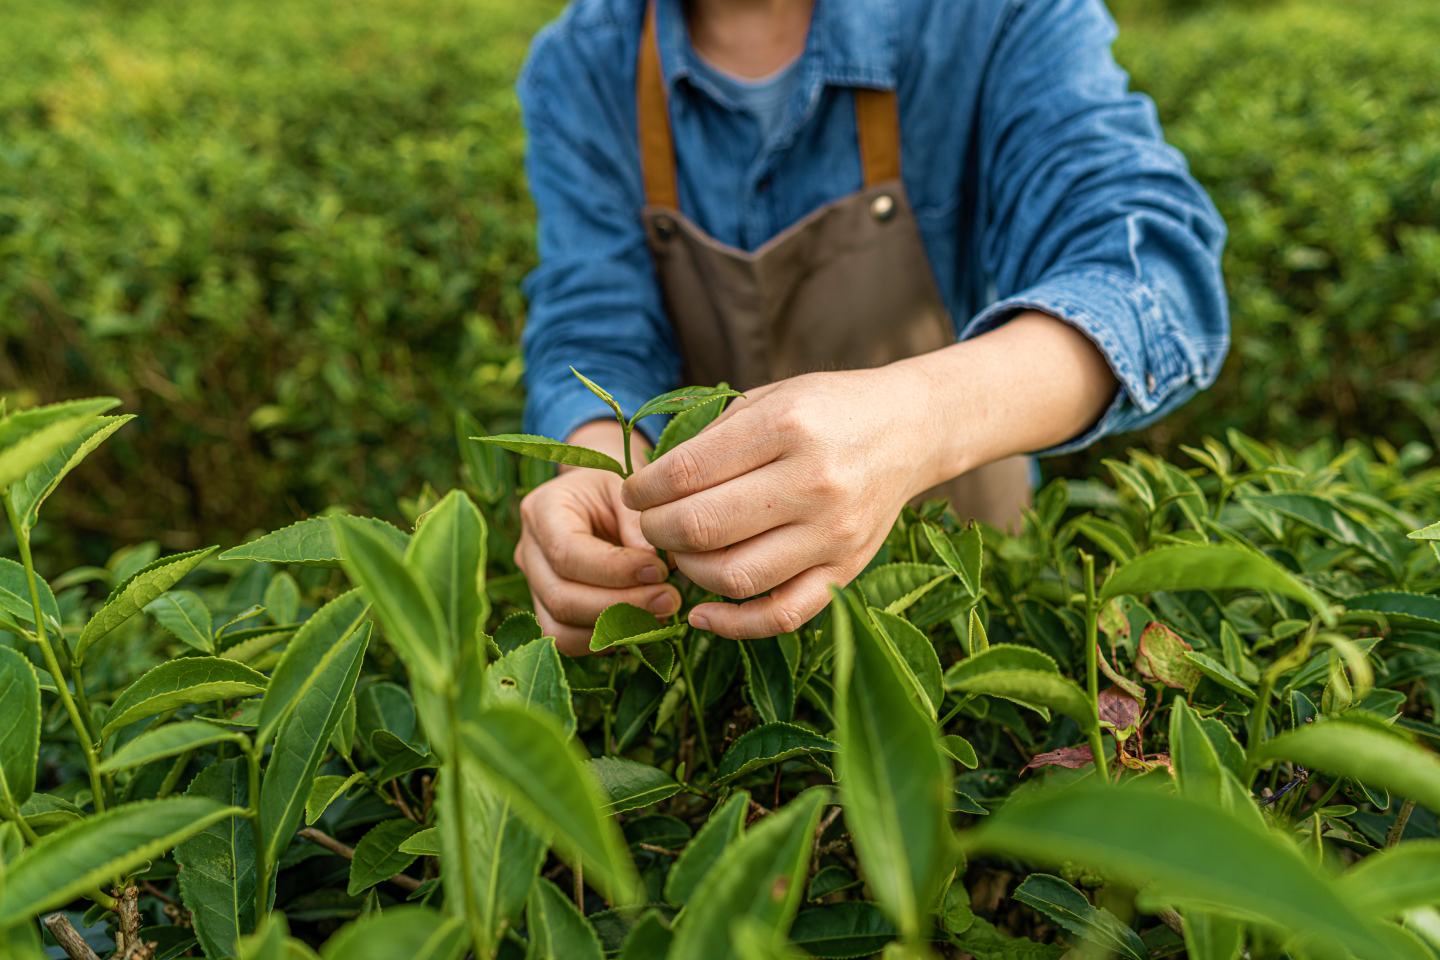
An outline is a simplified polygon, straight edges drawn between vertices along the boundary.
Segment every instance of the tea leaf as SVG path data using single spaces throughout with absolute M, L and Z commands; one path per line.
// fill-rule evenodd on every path
M 186 590 L 170 590 L 145 605 L 144 611 L 154 618 L 159 625 L 188 646 L 207 654 L 214 654 L 213 623 L 210 612 L 198 595 Z
M 423 517 L 405 552 L 405 566 L 427 583 L 438 604 L 450 647 L 442 662 L 454 662 L 461 644 L 474 645 L 479 642 L 480 630 L 489 614 L 489 604 L 484 587 L 487 530 L 483 517 L 468 496 L 457 490 L 448 494 Z
M 464 920 L 457 916 L 445 917 L 428 907 L 417 904 L 388 906 L 383 913 L 366 915 L 342 928 L 325 943 L 320 953 L 323 960 L 449 960 L 459 960 L 468 945 Z
M 829 797 L 824 789 L 807 790 L 785 807 L 762 820 L 737 841 L 728 846 L 697 886 L 679 920 L 668 960 L 742 960 L 734 939 L 732 924 L 737 917 L 748 917 L 766 931 L 779 935 L 790 926 L 803 894 L 805 874 L 820 814 Z
M 1027 877 L 1013 893 L 1014 899 L 1033 907 L 1074 935 L 1101 948 L 1105 953 L 1137 960 L 1149 960 L 1149 951 L 1138 935 L 1107 910 L 1093 906 L 1084 895 L 1059 877 L 1037 873 Z
M 269 762 L 262 779 L 259 811 L 261 830 L 267 850 L 266 862 L 275 864 L 297 828 L 321 761 L 327 750 L 333 732 L 352 697 L 370 634 L 369 625 L 342 636 L 316 667 L 313 681 L 304 687 L 277 729 Z
M 1440 541 L 1440 522 L 1436 522 L 1425 527 L 1411 532 L 1407 534 L 1407 538 L 1417 540 Z
M 618 403 L 610 393 L 578 371 L 574 366 L 569 366 L 570 372 L 585 385 L 588 390 L 610 407 L 619 421 L 624 422 L 625 416 Z
M 559 722 L 547 713 L 511 706 L 489 706 L 480 711 L 476 720 L 463 725 L 462 736 L 467 758 L 490 773 L 494 787 L 507 796 L 536 829 L 553 835 L 558 846 L 572 862 L 577 858 L 583 861 L 586 878 L 614 902 L 632 903 L 638 892 L 634 869 L 619 830 L 605 812 L 606 802 L 593 775 L 585 768 L 576 748 L 568 741 Z
M 33 612 L 26 572 L 22 565 L 4 557 L 0 557 L 0 611 L 14 617 L 18 623 L 33 626 Z M 59 608 L 51 588 L 45 580 L 37 575 L 36 582 L 42 613 L 57 628 L 61 619 Z
M 354 772 L 347 776 L 333 775 L 317 776 L 313 782 L 305 803 L 304 822 L 308 825 L 315 823 L 333 803 L 364 777 L 364 772 Z
M 11 485 L 7 495 L 23 528 L 28 531 L 38 522 L 39 508 L 58 486 L 61 480 L 114 432 L 134 418 L 134 414 L 117 416 L 100 416 L 83 424 L 67 442 L 39 464 Z
M 1278 564 L 1254 551 L 1227 545 L 1182 545 L 1156 548 L 1138 556 L 1123 565 L 1105 581 L 1099 598 L 1102 603 L 1123 594 L 1144 595 L 1162 591 L 1242 589 L 1260 590 L 1280 594 L 1304 603 L 1328 622 L 1333 622 L 1333 615 L 1324 599 Z
M 616 603 L 606 608 L 597 619 L 590 644 L 590 650 L 595 653 L 619 645 L 634 645 L 654 643 L 682 635 L 688 626 L 683 622 L 662 626 L 659 620 L 651 613 L 628 603 Z
M 273 671 L 261 705 L 255 738 L 258 744 L 266 744 L 292 708 L 320 678 L 331 659 L 342 651 L 341 641 L 359 628 L 368 609 L 360 590 L 351 590 L 326 604 L 308 619 L 294 635 Z
M 526 909 L 530 947 L 525 960 L 603 960 L 603 951 L 594 930 L 575 906 L 551 881 L 541 878 L 532 887 Z
M 1253 822 L 1228 813 L 1212 802 L 1167 794 L 1141 783 L 1123 788 L 1086 782 L 1061 790 L 1043 790 L 1006 804 L 974 829 L 960 836 L 966 851 L 1003 853 L 1037 863 L 1082 862 L 1114 881 L 1145 889 L 1148 902 L 1195 907 L 1269 924 L 1304 938 L 1307 948 L 1343 945 L 1364 957 L 1386 957 L 1379 934 L 1340 897 L 1332 882 L 1311 867 L 1288 840 Z
M 206 721 L 190 720 L 160 725 L 142 733 L 122 746 L 99 766 L 102 773 L 113 773 L 136 767 L 157 760 L 177 756 L 188 751 L 219 742 L 243 742 L 243 736 Z
M 1172 704 L 1169 728 L 1169 748 L 1173 771 L 1182 794 L 1195 799 L 1218 803 L 1222 801 L 1222 766 L 1218 754 L 1204 728 L 1201 719 L 1184 699 L 1176 699 Z
M 118 404 L 118 400 L 109 396 L 64 402 L 22 410 L 0 418 L 0 492 L 8 493 L 12 486 L 22 481 L 35 469 L 49 475 L 46 462 L 73 442 L 98 415 Z M 22 517 L 18 502 L 12 501 Z
M 542 436 L 523 434 L 505 434 L 485 437 L 471 437 L 472 440 L 491 445 L 538 460 L 574 466 L 606 470 L 624 476 L 625 472 L 622 465 L 606 454 L 589 448 L 568 444 Z
M 332 521 L 330 517 L 313 517 L 275 531 L 224 552 L 218 558 L 224 560 L 248 560 L 281 564 L 334 567 L 340 565 L 341 555 L 335 542 L 331 527 Z M 404 532 L 386 522 L 371 517 L 353 517 L 348 520 L 353 524 L 366 527 L 390 544 L 396 551 L 404 551 L 409 539 Z
M 1209 914 L 1196 910 L 1188 910 L 1183 914 L 1185 943 L 1189 956 L 1188 960 L 1239 960 L 1244 943 L 1244 925 L 1231 918 Z
M 1401 734 L 1346 720 L 1316 721 L 1281 734 L 1262 743 L 1254 753 L 1256 761 L 1286 760 L 1338 776 L 1347 776 L 1371 786 L 1387 789 L 1431 809 L 1440 809 L 1440 757 L 1402 738 Z
M 708 405 L 731 398 L 742 397 L 742 393 L 724 386 L 700 387 L 692 386 L 677 389 L 655 397 L 645 402 L 629 420 L 632 426 L 643 418 L 654 415 L 681 414 L 699 407 Z
M 289 936 L 288 926 L 283 914 L 271 913 L 263 920 L 254 933 L 241 939 L 238 946 L 238 960 L 318 960 L 318 955 L 306 944 Z
M 697 405 L 675 415 L 665 426 L 651 454 L 651 463 L 682 443 L 691 439 L 719 417 L 727 404 L 723 398 L 720 402 Z
M 1344 604 L 1348 610 L 1382 612 L 1391 626 L 1405 625 L 1434 630 L 1440 629 L 1440 597 L 1396 591 L 1382 591 L 1345 599 Z
M 896 614 L 904 613 L 904 609 L 893 609 L 897 605 L 909 606 L 931 589 L 953 576 L 947 567 L 932 564 L 910 563 L 889 563 L 874 568 L 859 578 L 858 586 L 869 606 L 879 609 L 887 609 Z
M 876 904 L 860 901 L 843 901 L 801 910 L 790 930 L 790 939 L 812 956 L 830 958 L 852 958 L 869 957 L 883 950 L 898 934 L 895 925 Z
M 1255 691 L 1247 684 L 1222 664 L 1203 652 L 1192 650 L 1183 651 L 1183 658 L 1193 665 L 1205 676 L 1219 685 L 1233 692 L 1253 700 L 1256 696 Z
M 13 816 L 34 792 L 40 740 L 41 704 L 39 680 L 33 665 L 18 651 L 0 646 L 0 716 L 3 720 L 3 727 L 0 731 L 0 808 L 7 816 Z
M 115 700 L 101 730 L 102 737 L 107 737 L 115 731 L 138 720 L 185 705 L 245 697 L 264 692 L 266 683 L 265 676 L 235 661 L 214 657 L 189 657 L 160 663 L 126 688 Z
M 485 673 L 486 704 L 521 703 L 528 706 L 538 706 L 550 712 L 559 720 L 566 735 L 573 734 L 576 728 L 576 719 L 570 688 L 554 638 L 545 637 L 530 641 L 504 655 L 489 666 Z
M 1340 876 L 1339 887 L 1341 894 L 1360 911 L 1379 917 L 1397 917 L 1412 908 L 1440 904 L 1440 840 L 1425 839 L 1406 841 L 1361 860 Z
M 997 643 L 951 666 L 943 677 L 947 689 L 952 689 L 951 684 L 988 672 L 1006 670 L 1029 670 L 1058 674 L 1059 667 L 1055 660 L 1047 654 L 1035 648 L 1011 644 Z
M 356 845 L 350 866 L 347 894 L 354 896 L 387 879 L 400 873 L 416 859 L 416 855 L 400 850 L 401 844 L 423 829 L 422 825 L 405 818 L 394 818 L 382 821 L 366 832 Z
M 1167 686 L 1191 692 L 1199 682 L 1202 672 L 1196 664 L 1186 658 L 1186 654 L 1191 652 L 1191 645 L 1170 628 L 1158 622 L 1152 622 L 1143 630 L 1138 645 L 1135 660 L 1136 670 L 1148 680 L 1160 682 Z
M 925 701 L 925 706 L 933 717 L 944 698 L 942 671 L 934 644 L 923 632 L 902 617 L 883 610 L 872 610 L 871 615 L 896 649 L 909 674 L 905 679 L 913 679 Z
M 177 797 L 122 805 L 65 826 L 46 836 L 6 865 L 4 886 L 0 893 L 0 926 L 5 926 L 68 903 L 86 891 L 108 883 L 111 877 L 128 873 L 218 821 L 245 811 L 200 797 Z
M 855 591 L 837 591 L 831 605 L 835 650 L 837 769 L 846 821 L 870 888 L 905 936 L 915 941 L 924 933 L 927 911 L 954 862 L 954 845 L 945 806 L 951 790 L 951 771 L 931 720 L 917 704 L 889 642 L 877 631 Z
M 818 753 L 833 753 L 837 748 L 835 742 L 798 725 L 780 722 L 765 723 L 743 734 L 724 752 L 716 771 L 716 783 L 723 783 L 763 767 L 782 762 L 796 756 L 813 756 Z
M 270 620 L 277 625 L 287 625 L 292 623 L 298 618 L 300 605 L 300 589 L 294 578 L 287 572 L 282 571 L 272 578 L 265 591 L 263 604 Z
M 605 809 L 608 813 L 619 813 L 653 804 L 676 794 L 682 787 L 668 773 L 655 767 L 620 757 L 602 756 L 588 760 L 589 769 L 599 783 L 608 800 Z
M 652 960 L 668 956 L 673 937 L 672 933 L 659 912 L 652 909 L 643 914 L 627 934 L 620 950 L 619 960 Z
M 746 678 L 746 688 L 755 711 L 767 722 L 788 721 L 793 714 L 795 699 L 794 675 L 781 647 L 780 638 L 767 638 L 743 642 L 739 645 Z
M 175 858 L 182 868 L 178 878 L 182 902 L 190 912 L 196 936 L 208 957 L 228 957 L 237 954 L 239 940 L 253 929 L 255 897 L 254 831 L 250 821 L 238 815 L 216 820 L 175 847 Z M 186 790 L 186 797 L 208 799 L 224 805 L 246 805 L 249 787 L 243 759 L 235 758 L 203 767 Z
M 1097 725 L 1097 718 L 1086 695 L 1077 684 L 1054 673 L 1031 669 L 998 669 L 946 678 L 946 688 L 952 692 L 989 695 L 1054 709 L 1074 719 L 1083 733 L 1087 733 Z
M 743 835 L 750 797 L 746 791 L 738 790 L 723 803 L 713 809 L 698 831 L 681 853 L 667 875 L 664 890 L 665 899 L 672 904 L 682 905 L 691 902 L 695 890 L 726 850 Z
M 142 569 L 117 587 L 101 608 L 84 626 L 74 656 L 81 661 L 89 648 L 142 609 L 153 600 L 168 591 L 208 558 L 216 548 L 210 547 L 163 558 Z
M 1339 543 L 1359 550 L 1386 567 L 1394 574 L 1399 562 L 1392 547 L 1371 529 L 1358 523 L 1335 504 L 1320 497 L 1309 494 L 1287 492 L 1279 493 L 1256 494 L 1245 497 L 1242 503 L 1274 511 Z
M 980 596 L 983 546 L 979 527 L 972 523 L 962 534 L 953 538 L 943 530 L 929 524 L 923 526 L 926 537 L 937 556 L 961 581 L 971 596 Z

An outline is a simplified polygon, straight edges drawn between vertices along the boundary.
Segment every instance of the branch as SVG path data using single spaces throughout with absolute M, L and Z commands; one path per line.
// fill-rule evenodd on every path
M 70 960 L 101 960 L 90 947 L 64 914 L 54 913 L 44 918 L 43 923 Z
M 319 845 L 345 859 L 353 861 L 355 849 L 339 841 L 320 830 L 312 827 L 306 827 L 298 831 L 298 835 Z M 389 878 L 390 882 L 410 892 L 414 892 L 422 886 L 422 882 L 405 874 L 401 873 Z

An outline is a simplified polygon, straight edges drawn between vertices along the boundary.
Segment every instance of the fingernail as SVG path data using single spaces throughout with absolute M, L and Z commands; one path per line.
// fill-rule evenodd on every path
M 667 616 L 675 613 L 678 608 L 678 603 L 676 598 L 672 593 L 666 592 L 658 595 L 650 602 L 649 607 L 651 611 L 660 616 Z
M 642 583 L 649 584 L 661 583 L 666 579 L 665 571 L 659 567 L 651 565 L 647 565 L 639 569 L 637 576 L 638 581 Z
M 710 629 L 710 623 L 708 618 L 705 614 L 698 612 L 692 612 L 688 619 L 691 626 L 696 629 L 707 631 Z

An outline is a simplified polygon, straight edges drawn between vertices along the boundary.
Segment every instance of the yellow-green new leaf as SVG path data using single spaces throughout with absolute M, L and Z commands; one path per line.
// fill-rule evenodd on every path
M 220 555 L 221 560 L 250 560 L 269 563 L 332 567 L 340 565 L 340 554 L 333 535 L 330 517 L 314 517 L 290 525 L 233 548 Z M 367 517 L 352 517 L 351 522 L 368 528 L 399 551 L 404 551 L 409 538 L 403 531 L 379 519 Z
M 100 414 L 118 404 L 115 398 L 102 397 L 70 401 L 18 411 L 0 419 L 0 492 L 5 492 L 33 471 L 44 467 L 47 461 L 73 441 Z
M 678 414 L 727 399 L 744 396 L 739 392 L 722 385 L 705 387 L 697 386 L 683 387 L 655 397 L 645 402 L 629 420 L 632 425 L 646 417 L 654 415 Z
M 870 889 L 907 939 L 918 941 L 926 932 L 928 913 L 954 863 L 955 846 L 945 807 L 951 791 L 952 770 L 931 718 L 924 713 L 889 641 L 877 630 L 856 590 L 836 591 L 831 610 L 835 648 L 837 771 L 846 820 Z
M 244 811 L 203 797 L 180 797 L 122 805 L 73 823 L 49 834 L 6 866 L 4 887 L 0 894 L 0 927 L 66 904 L 87 891 L 108 884 L 113 877 L 128 873 L 213 823 Z
M 1001 669 L 947 678 L 946 689 L 955 692 L 995 696 L 1053 709 L 1074 719 L 1083 733 L 1089 733 L 1097 724 L 1097 718 L 1086 695 L 1077 684 L 1057 674 L 1031 669 Z
M 100 765 L 101 773 L 113 773 L 137 767 L 153 761 L 173 757 L 198 748 L 221 742 L 241 742 L 245 739 L 243 735 L 226 729 L 211 722 L 199 720 L 188 720 L 159 726 L 142 733 L 121 747 Z
M 604 402 L 614 413 L 617 419 L 621 421 L 625 421 L 625 416 L 618 403 L 609 392 L 571 366 L 570 371 L 593 394 Z
M 1123 565 L 1105 581 L 1099 598 L 1101 603 L 1122 595 L 1145 595 L 1160 591 L 1248 589 L 1271 592 L 1300 601 L 1329 622 L 1334 622 L 1329 604 L 1312 589 L 1278 564 L 1257 552 L 1230 545 L 1181 545 L 1157 548 L 1141 554 Z
M 615 903 L 633 903 L 640 892 L 633 864 L 619 829 L 606 812 L 607 801 L 592 773 L 587 769 L 576 747 L 568 741 L 559 722 L 548 712 L 498 704 L 479 711 L 476 722 L 464 724 L 462 731 L 466 758 L 489 773 L 493 787 L 508 797 L 535 829 L 550 836 L 572 864 L 577 858 L 583 863 L 586 879 Z
M 652 613 L 628 603 L 616 603 L 606 608 L 597 619 L 590 644 L 590 651 L 598 652 L 620 645 L 643 645 L 670 639 L 684 633 L 688 626 L 683 622 L 664 626 Z
M 183 590 L 170 590 L 145 605 L 144 610 L 164 629 L 187 645 L 206 654 L 214 654 L 213 621 L 210 613 L 199 596 L 192 592 Z
M 184 705 L 247 697 L 264 692 L 266 683 L 264 675 L 236 661 L 215 657 L 191 657 L 164 662 L 148 671 L 117 696 L 101 731 L 103 738 L 131 723 Z
M 468 945 L 464 921 L 458 916 L 444 917 L 431 908 L 416 904 L 386 907 L 384 912 L 364 916 L 342 928 L 323 945 L 320 952 L 323 960 L 459 960 Z
M 1430 809 L 1440 809 L 1440 759 L 1433 753 L 1407 740 L 1398 732 L 1392 733 L 1367 725 L 1339 720 L 1316 722 L 1281 734 L 1261 744 L 1255 755 L 1257 761 L 1286 760 L 1337 776 L 1347 776 L 1371 786 L 1384 788 Z
M 523 434 L 506 434 L 483 437 L 471 437 L 472 440 L 488 444 L 535 459 L 568 465 L 606 470 L 624 476 L 624 469 L 617 461 L 605 454 L 589 448 L 564 443 L 543 436 Z
M 1360 911 L 1379 917 L 1397 917 L 1416 907 L 1440 906 L 1440 840 L 1423 839 L 1404 842 L 1361 860 L 1342 875 L 1339 882 L 1342 895 Z
M 0 719 L 0 784 L 0 808 L 12 815 L 34 792 L 40 735 L 41 709 L 39 680 L 33 665 L 19 651 L 6 647 L 0 647 Z
M 449 645 L 444 652 L 444 662 L 449 663 L 458 658 L 460 644 L 477 644 L 481 628 L 489 613 L 489 603 L 484 591 L 487 529 L 481 513 L 466 494 L 457 490 L 448 494 L 422 517 L 405 553 L 405 565 L 428 585 L 437 602 Z
M 22 526 L 27 531 L 33 528 L 38 521 L 39 508 L 55 489 L 63 478 L 121 426 L 133 419 L 133 415 L 97 417 L 82 423 L 71 438 L 47 458 L 11 485 L 7 495 Z
M 116 588 L 101 608 L 85 625 L 80 635 L 75 654 L 76 660 L 82 660 L 89 648 L 161 595 L 168 591 L 208 558 L 216 548 L 208 547 L 202 549 L 162 558 L 143 568 Z

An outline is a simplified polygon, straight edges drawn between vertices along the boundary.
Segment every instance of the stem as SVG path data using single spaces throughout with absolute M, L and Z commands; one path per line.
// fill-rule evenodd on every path
M 1397 814 L 1396 820 L 1387 833 L 1386 842 L 1386 847 L 1394 847 L 1400 842 L 1415 806 L 1415 801 L 1406 799 Z
M 1098 690 L 1098 625 L 1099 605 L 1097 597 L 1093 556 L 1082 550 L 1081 557 L 1085 585 L 1086 667 L 1087 694 L 1094 716 L 1093 726 L 1089 734 L 1089 741 L 1096 770 L 1103 782 L 1109 782 L 1108 765 L 1103 752 L 1103 736 L 1099 725 Z
M 181 754 L 176 758 L 161 784 L 157 793 L 157 799 L 167 797 L 174 790 L 195 751 L 191 750 Z
M 105 813 L 105 800 L 99 769 L 99 762 L 85 722 L 82 718 L 66 682 L 67 676 L 61 669 L 54 649 L 47 636 L 30 546 L 28 532 L 22 526 L 9 498 L 4 497 L 6 514 L 17 543 L 26 576 L 36 628 L 35 635 L 48 669 L 51 673 L 58 693 L 74 728 L 87 765 L 95 813 Z
M 246 743 L 242 744 L 247 760 L 248 769 L 250 818 L 254 837 L 256 880 L 254 910 L 256 930 L 261 928 L 268 913 L 268 897 L 270 882 L 270 867 L 266 842 L 261 821 L 260 810 L 261 783 L 260 778 L 260 755 L 263 745 Z
M 460 720 L 457 702 L 458 693 L 452 686 L 445 693 L 449 739 L 449 768 L 445 771 L 451 801 L 449 815 L 454 821 L 458 843 L 459 873 L 462 887 L 463 909 L 470 935 L 472 951 L 477 960 L 494 955 L 486 941 L 485 932 L 476 909 L 476 900 L 468 839 L 465 833 L 463 809 L 463 784 L 461 766 Z
M 713 772 L 715 767 L 704 724 L 704 719 L 692 675 L 689 660 L 689 651 L 676 643 L 682 674 L 682 679 L 685 684 L 698 739 L 707 769 Z
M 1257 694 L 1257 702 L 1251 714 L 1247 732 L 1246 757 L 1246 775 L 1245 786 L 1248 791 L 1252 790 L 1259 768 L 1256 756 L 1263 738 L 1276 679 L 1268 671 L 1262 678 Z
M 629 477 L 633 472 L 631 445 L 631 439 L 633 431 L 633 424 L 620 418 L 624 442 L 624 463 L 625 477 Z

